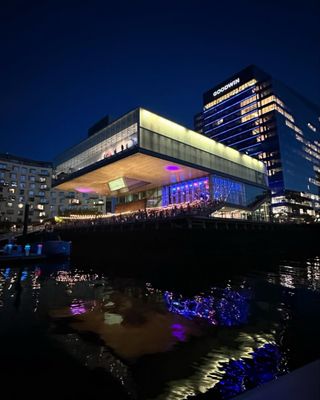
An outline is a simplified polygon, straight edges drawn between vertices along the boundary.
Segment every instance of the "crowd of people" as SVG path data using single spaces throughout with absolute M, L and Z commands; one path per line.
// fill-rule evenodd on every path
M 168 219 L 172 219 L 181 216 L 197 216 L 208 217 L 222 206 L 223 202 L 216 200 L 197 200 L 192 202 L 176 204 L 165 207 L 148 208 L 130 212 L 119 213 L 101 216 L 102 215 L 90 216 L 71 216 L 68 218 L 64 218 L 61 224 L 64 227 L 84 226 L 108 224 L 112 224 L 131 223 L 139 221 L 161 220 Z

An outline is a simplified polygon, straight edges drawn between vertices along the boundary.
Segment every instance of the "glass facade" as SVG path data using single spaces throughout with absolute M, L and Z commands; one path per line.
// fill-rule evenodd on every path
M 220 85 L 204 94 L 204 99 L 203 111 L 195 116 L 195 130 L 217 141 L 258 159 L 264 162 L 268 171 L 269 186 L 272 192 L 272 209 L 276 218 L 293 219 L 304 219 L 316 215 L 320 208 L 320 110 L 297 93 L 254 66 L 250 66 Z M 229 88 L 229 82 L 237 82 Z
M 218 201 L 222 204 L 238 207 L 243 207 L 252 210 L 259 206 L 261 202 L 265 202 L 267 195 L 266 190 L 260 187 L 248 184 L 232 179 L 225 178 L 217 175 L 209 175 L 201 178 L 186 181 L 170 185 L 164 186 L 162 189 L 162 205 L 167 206 L 172 204 L 189 203 L 199 200 L 204 201 L 214 200 Z
M 56 166 L 57 175 L 62 172 L 67 173 L 71 173 L 82 169 L 99 161 L 113 156 L 136 145 L 138 140 L 138 110 L 133 111 L 115 121 L 106 127 L 95 133 L 78 144 L 60 155 L 53 161 Z
M 255 208 L 255 204 L 249 204 L 248 195 L 258 191 L 257 195 L 262 195 L 266 198 L 267 180 L 265 165 L 260 161 L 197 133 L 146 110 L 140 108 L 120 118 L 116 121 L 88 138 L 56 159 L 56 171 L 66 173 L 57 183 L 57 187 L 63 188 L 65 184 L 77 191 L 90 185 L 88 174 L 104 168 L 106 172 L 97 173 L 98 180 L 104 184 L 104 191 L 113 182 L 123 182 L 134 179 L 133 172 L 134 164 L 130 164 L 130 169 L 126 170 L 118 166 L 112 173 L 117 175 L 103 182 L 103 178 L 107 175 L 107 169 L 112 168 L 112 161 L 121 162 L 127 160 L 136 155 L 125 151 L 129 140 L 134 140 L 129 147 L 135 146 L 135 152 L 149 158 L 149 164 L 146 163 L 146 158 L 140 158 L 142 165 L 136 165 L 136 169 L 144 176 L 139 179 L 140 189 L 125 187 L 126 191 L 116 190 L 111 190 L 113 196 L 118 197 L 118 205 L 122 205 L 123 210 L 130 210 L 123 205 L 132 203 L 132 208 L 136 207 L 141 208 L 144 203 L 146 207 L 168 206 L 172 204 L 191 203 L 197 200 L 218 200 L 224 203 L 238 206 Z M 154 184 L 152 166 L 156 165 L 162 170 L 160 179 Z M 172 162 L 172 166 L 157 164 L 157 160 Z M 174 171 L 183 169 L 185 165 L 188 169 L 184 170 L 176 176 Z M 110 156 L 110 160 L 101 163 L 100 161 Z M 117 153 L 122 153 L 121 157 L 114 157 Z M 116 151 L 111 151 L 117 143 Z
M 162 205 L 167 206 L 171 204 L 176 204 L 188 202 L 192 202 L 198 200 L 209 200 L 210 196 L 209 183 L 209 177 L 207 176 L 202 178 L 187 181 L 163 187 L 162 192 Z

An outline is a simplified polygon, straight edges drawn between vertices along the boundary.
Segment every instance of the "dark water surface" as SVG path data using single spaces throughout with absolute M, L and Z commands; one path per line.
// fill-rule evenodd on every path
M 1 383 L 11 399 L 23 397 L 73 399 L 87 398 L 134 399 L 185 399 L 211 390 L 213 399 L 226 399 L 282 375 L 319 357 L 320 273 L 320 258 L 314 257 L 297 261 L 287 260 L 262 266 L 258 263 L 247 268 L 224 265 L 214 267 L 221 273 L 202 276 L 201 267 L 195 266 L 194 271 L 174 273 L 174 267 L 163 276 L 134 279 L 108 272 L 108 267 L 83 266 L 68 262 L 57 264 L 16 266 L 0 265 L 0 317 Z

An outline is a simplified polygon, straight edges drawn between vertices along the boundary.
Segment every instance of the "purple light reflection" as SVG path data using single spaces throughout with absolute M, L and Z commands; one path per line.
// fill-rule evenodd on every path
M 75 190 L 81 193 L 89 193 L 94 191 L 90 188 L 86 187 L 78 187 L 76 188 L 75 189 Z
M 83 302 L 81 301 L 75 301 L 77 300 L 73 301 L 71 305 L 70 306 L 70 311 L 72 315 L 80 315 L 86 313 L 87 311 Z
M 183 325 L 179 324 L 173 324 L 172 326 L 171 324 L 172 332 L 172 336 L 176 338 L 180 341 L 185 341 L 186 339 L 186 333 L 185 328 Z
M 173 165 L 168 165 L 164 168 L 168 171 L 177 171 L 181 169 L 177 166 Z

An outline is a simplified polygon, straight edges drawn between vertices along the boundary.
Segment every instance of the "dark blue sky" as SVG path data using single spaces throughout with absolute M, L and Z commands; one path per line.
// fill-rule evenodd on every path
M 291 1 L 187 1 L 110 1 L 82 0 L 28 1 L 2 0 L 0 12 L 0 85 L 0 151 L 37 159 L 51 160 L 57 154 L 85 137 L 88 127 L 108 113 L 114 119 L 140 105 L 189 127 L 193 127 L 193 115 L 201 109 L 203 92 L 249 64 L 256 64 L 316 103 L 320 104 L 320 7 L 317 0 Z

